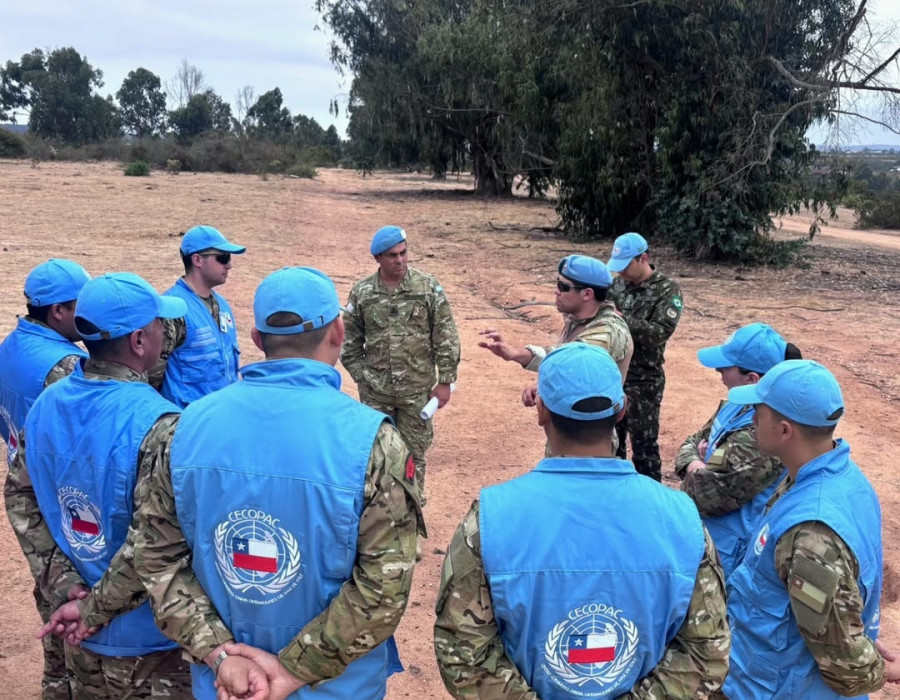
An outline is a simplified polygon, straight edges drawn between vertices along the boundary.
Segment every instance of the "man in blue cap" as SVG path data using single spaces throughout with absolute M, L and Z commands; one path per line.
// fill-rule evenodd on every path
M 188 310 L 184 318 L 167 323 L 165 343 L 160 363 L 151 371 L 151 384 L 160 388 L 162 395 L 180 407 L 184 407 L 194 400 L 236 381 L 239 376 L 239 348 L 235 321 L 230 305 L 214 288 L 225 284 L 232 265 L 232 255 L 243 254 L 247 248 L 229 242 L 215 227 L 200 224 L 187 231 L 182 240 L 180 250 L 185 274 L 164 294 L 185 300 Z
M 617 427 L 619 442 L 619 456 L 624 458 L 626 454 L 626 435 L 630 433 L 633 461 L 638 472 L 661 481 L 661 462 L 658 442 L 660 409 L 665 386 L 664 354 L 667 341 L 674 331 L 681 316 L 683 303 L 680 289 L 676 283 L 664 276 L 650 263 L 647 242 L 639 233 L 629 232 L 615 239 L 608 269 L 619 275 L 610 289 L 609 297 L 624 316 L 634 343 L 634 352 L 625 384 L 625 391 L 629 400 L 625 418 Z
M 683 489 L 695 502 L 719 552 L 726 578 L 740 561 L 751 537 L 756 532 L 755 525 L 783 472 L 783 466 L 778 459 L 760 449 L 753 420 L 755 412 L 753 406 L 734 404 L 726 400 L 721 402 L 712 418 L 697 432 L 685 440 L 675 460 L 675 474 L 683 480 Z M 724 344 L 700 349 L 697 357 L 704 366 L 715 369 L 728 389 L 756 383 L 772 368 L 787 359 L 800 359 L 800 349 L 786 341 L 770 326 L 754 322 L 735 331 Z
M 190 697 L 186 679 L 187 668 L 176 645 L 159 632 L 139 581 L 131 568 L 130 553 L 123 548 L 135 505 L 139 472 L 149 470 L 166 430 L 177 420 L 179 409 L 163 398 L 147 384 L 147 371 L 158 361 L 163 341 L 162 319 L 180 318 L 187 310 L 182 300 L 160 296 L 145 280 L 131 273 L 105 274 L 86 283 L 78 295 L 74 323 L 90 354 L 81 373 L 73 374 L 52 385 L 38 397 L 27 416 L 15 468 L 29 475 L 46 524 L 58 548 L 53 557 L 68 559 L 76 576 L 89 585 L 100 584 L 111 575 L 128 578 L 134 583 L 128 613 L 102 620 L 109 624 L 80 647 L 67 647 L 67 665 L 75 698 L 156 698 L 164 689 L 172 697 Z M 85 617 L 104 605 L 103 595 L 95 591 L 77 604 Z M 65 592 L 56 581 L 45 584 L 64 598 Z
M 450 400 L 451 384 L 456 382 L 460 353 L 459 335 L 443 288 L 434 277 L 408 266 L 407 234 L 401 227 L 387 225 L 377 231 L 369 249 L 379 267 L 378 271 L 353 285 L 344 315 L 346 337 L 340 360 L 357 385 L 361 401 L 391 417 L 413 454 L 420 484 L 424 492 L 426 452 L 434 439 L 433 421 L 420 418 L 421 408 L 434 396 L 440 409 Z
M 744 557 L 729 579 L 729 614 L 733 637 L 730 671 L 723 688 L 724 696 L 736 700 L 783 698 L 833 698 L 864 695 L 900 678 L 900 660 L 877 642 L 882 584 L 881 512 L 878 499 L 869 482 L 850 457 L 850 447 L 843 439 L 834 440 L 834 429 L 844 412 L 844 401 L 836 379 L 824 366 L 809 360 L 790 360 L 774 366 L 758 383 L 730 389 L 729 400 L 732 404 L 756 406 L 754 421 L 760 447 L 783 462 L 787 472 L 768 503 Z
M 728 668 L 729 641 L 723 577 L 714 546 L 689 498 L 637 473 L 631 463 L 612 456 L 611 440 L 616 420 L 625 406 L 619 369 L 605 350 L 583 343 L 570 343 L 546 355 L 538 372 L 537 418 L 550 444 L 550 454 L 534 470 L 508 482 L 484 489 L 453 537 L 444 564 L 436 610 L 435 651 L 445 685 L 454 698 L 518 698 L 627 697 L 688 699 L 705 696 L 720 687 Z
M 24 287 L 27 315 L 19 318 L 16 327 L 0 345 L 0 435 L 7 446 L 7 463 L 13 465 L 18 448 L 18 437 L 29 409 L 43 389 L 74 371 L 80 359 L 87 357 L 87 353 L 74 343 L 80 339 L 74 325 L 75 303 L 79 291 L 91 277 L 81 265 L 65 259 L 51 259 L 34 268 L 26 278 Z M 6 511 L 35 579 L 34 597 L 42 619 L 46 622 L 54 608 L 41 592 L 40 581 L 46 575 L 54 543 L 46 528 L 34 528 L 42 519 L 33 489 L 19 482 L 21 474 L 11 469 L 5 484 L 5 503 Z M 62 642 L 53 638 L 44 640 L 44 669 L 42 683 L 42 700 L 68 699 L 69 691 Z
M 406 606 L 412 581 L 417 533 L 424 533 L 415 468 L 409 451 L 387 417 L 342 393 L 336 365 L 345 334 L 336 290 L 329 277 L 312 268 L 284 268 L 264 278 L 255 295 L 253 340 L 267 360 L 244 367 L 243 380 L 188 405 L 144 488 L 152 496 L 143 502 L 137 515 L 134 557 L 138 573 L 147 588 L 160 626 L 202 664 L 192 667 L 194 695 L 200 700 L 216 698 L 215 682 L 239 696 L 224 675 L 248 656 L 258 661 L 270 676 L 272 697 L 315 697 L 320 686 L 322 696 L 374 700 L 384 697 L 386 677 L 401 668 L 392 635 Z
M 564 316 L 565 324 L 556 345 L 547 346 L 527 345 L 521 348 L 504 342 L 500 333 L 491 328 L 479 332 L 487 339 L 479 342 L 479 346 L 486 348 L 506 361 L 516 361 L 526 369 L 537 372 L 544 357 L 555 348 L 570 342 L 582 342 L 604 348 L 615 361 L 622 376 L 626 377 L 633 350 L 633 345 L 627 324 L 611 302 L 606 299 L 608 290 L 614 279 L 602 261 L 584 255 L 569 255 L 559 261 L 556 283 L 556 307 Z M 527 406 L 534 406 L 536 387 L 528 387 L 523 394 L 523 400 Z

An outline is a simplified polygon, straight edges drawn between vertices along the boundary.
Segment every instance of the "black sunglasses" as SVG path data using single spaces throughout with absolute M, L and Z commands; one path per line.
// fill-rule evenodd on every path
M 208 253 L 206 254 L 199 254 L 203 257 L 214 257 L 220 264 L 225 265 L 231 262 L 232 253 Z
M 587 288 L 584 286 L 576 285 L 565 283 L 557 279 L 556 285 L 558 290 L 562 293 L 567 293 L 572 289 L 581 290 Z

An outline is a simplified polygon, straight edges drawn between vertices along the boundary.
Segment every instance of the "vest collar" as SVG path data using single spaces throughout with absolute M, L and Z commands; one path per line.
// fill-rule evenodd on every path
M 284 359 L 266 360 L 241 367 L 241 374 L 244 381 L 249 381 L 256 384 L 272 384 L 285 385 L 293 387 L 327 387 L 339 390 L 341 386 L 341 375 L 333 366 L 314 360 L 302 358 L 288 358 Z
M 631 461 L 615 458 L 583 457 L 552 457 L 541 460 L 535 468 L 535 471 L 557 473 L 598 473 L 623 476 L 637 473 Z
M 844 439 L 837 439 L 833 449 L 815 458 L 801 467 L 798 471 L 793 485 L 801 483 L 805 480 L 817 477 L 821 473 L 834 474 L 846 468 L 849 461 L 850 447 Z

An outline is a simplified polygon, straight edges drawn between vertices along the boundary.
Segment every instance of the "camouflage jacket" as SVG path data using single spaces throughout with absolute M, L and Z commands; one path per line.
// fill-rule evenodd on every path
M 505 652 L 500 635 L 482 562 L 478 501 L 476 501 L 453 536 L 444 562 L 436 607 L 437 618 L 434 631 L 437 662 L 447 689 L 455 698 L 486 700 L 539 700 L 537 695 Z M 730 633 L 726 618 L 725 588 L 722 570 L 715 547 L 709 535 L 705 533 L 705 552 L 698 569 L 696 581 L 685 622 L 668 646 L 661 661 L 620 698 L 661 700 L 665 699 L 684 700 L 701 697 L 720 687 L 727 673 L 730 648 Z
M 537 371 L 544 357 L 550 352 L 560 346 L 572 342 L 578 341 L 598 346 L 607 350 L 612 358 L 617 364 L 624 379 L 627 374 L 634 348 L 633 342 L 626 321 L 616 310 L 613 302 L 604 302 L 595 315 L 586 319 L 578 319 L 568 318 L 557 344 L 545 347 L 528 346 L 535 356 L 524 369 Z
M 378 272 L 356 283 L 351 290 L 344 315 L 346 336 L 341 353 L 341 362 L 357 384 L 363 384 L 376 393 L 389 396 L 403 396 L 430 390 L 436 383 L 455 383 L 460 356 L 460 341 L 449 304 L 441 286 L 434 277 L 410 268 L 406 276 L 392 292 L 385 286 Z
M 178 347 L 182 346 L 186 339 L 187 330 L 185 318 L 181 317 L 174 319 L 163 319 L 164 335 L 162 350 L 159 361 L 148 371 L 148 381 L 157 391 L 161 390 L 164 380 L 168 359 Z M 210 294 L 210 308 L 213 318 L 218 318 L 219 310 L 215 296 Z
M 843 697 L 862 695 L 879 690 L 884 684 L 884 661 L 874 644 L 865 634 L 862 620 L 863 602 L 857 583 L 858 562 L 846 544 L 831 528 L 819 521 L 809 521 L 798 525 L 786 532 L 775 545 L 775 568 L 789 593 L 791 609 L 805 643 L 816 662 L 825 683 Z M 826 597 L 820 613 L 809 606 L 798 589 L 788 583 L 794 580 L 794 569 L 800 567 L 803 571 L 803 579 L 824 593 Z M 767 505 L 768 509 L 790 489 L 794 482 L 788 477 L 781 482 Z
M 341 674 L 348 665 L 388 638 L 395 630 L 406 607 L 412 581 L 417 535 L 425 536 L 418 483 L 406 481 L 406 465 L 411 455 L 394 427 L 386 423 L 379 429 L 371 452 L 365 481 L 364 504 L 359 527 L 358 556 L 351 575 L 324 611 L 304 625 L 294 639 L 279 652 L 280 660 L 291 673 L 312 686 Z M 233 638 L 194 575 L 191 565 L 192 554 L 179 525 L 172 486 L 169 448 L 175 427 L 171 426 L 154 459 L 153 470 L 142 478 L 134 552 L 136 568 L 149 593 L 160 630 L 183 646 L 198 663 L 219 645 Z
M 709 438 L 713 422 L 718 412 L 726 402 L 722 401 L 716 412 L 699 431 L 686 439 L 679 450 L 675 460 L 675 474 L 683 480 L 682 488 L 695 502 L 702 515 L 714 517 L 721 516 L 738 509 L 767 488 L 783 474 L 784 467 L 779 460 L 761 451 L 756 440 L 756 429 L 752 425 L 726 434 L 721 438 L 706 467 L 687 474 L 687 466 L 695 460 L 705 462 L 704 456 L 698 451 L 698 445 Z
M 628 325 L 634 344 L 634 353 L 629 370 L 629 379 L 638 381 L 663 377 L 664 354 L 667 341 L 674 331 L 681 316 L 683 303 L 679 286 L 654 269 L 650 277 L 639 285 L 629 284 L 620 277 L 616 278 L 608 293 L 608 297 L 622 313 Z

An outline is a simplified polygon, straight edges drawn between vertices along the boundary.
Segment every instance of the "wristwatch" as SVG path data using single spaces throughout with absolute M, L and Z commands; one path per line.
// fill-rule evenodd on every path
M 215 658 L 212 663 L 212 667 L 216 676 L 217 676 L 219 668 L 222 663 L 229 656 L 223 649 Z

